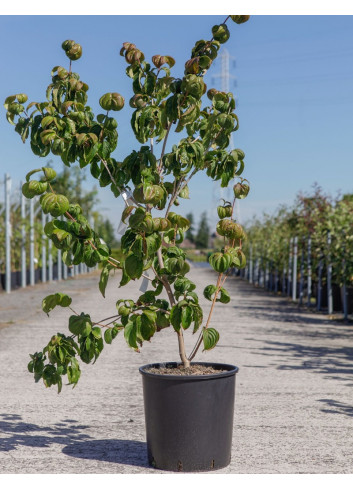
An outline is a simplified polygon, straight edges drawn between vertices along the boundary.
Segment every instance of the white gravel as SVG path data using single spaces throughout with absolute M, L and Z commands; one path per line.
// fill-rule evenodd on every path
M 95 365 L 83 365 L 81 378 L 76 389 L 65 386 L 59 396 L 55 387 L 47 389 L 41 384 L 35 384 L 31 375 L 27 371 L 28 355 L 42 348 L 54 333 L 66 330 L 69 311 L 58 307 L 48 318 L 40 309 L 42 297 L 56 291 L 66 292 L 73 297 L 73 309 L 90 313 L 95 321 L 114 314 L 116 299 L 137 297 L 139 284 L 131 283 L 123 288 L 118 288 L 119 276 L 110 281 L 105 300 L 98 291 L 98 274 L 94 273 L 61 283 L 40 285 L 0 296 L 0 474 L 74 473 L 145 474 L 160 472 L 147 466 L 141 377 L 137 368 L 144 364 L 162 361 L 178 361 L 177 339 L 173 330 L 163 330 L 137 354 L 127 347 L 123 337 L 119 335 L 111 345 L 107 345 Z M 220 343 L 213 351 L 199 355 L 196 359 L 234 364 L 238 366 L 232 460 L 228 467 L 216 472 L 220 474 L 353 473 L 353 326 L 329 322 L 325 316 L 301 310 L 286 300 L 266 293 L 237 278 L 230 278 L 226 286 L 234 299 L 227 305 L 218 305 L 211 324 L 221 333 Z M 216 281 L 213 271 L 203 268 L 192 268 L 192 279 L 197 283 L 200 296 L 205 286 Z M 188 350 L 192 347 L 194 339 L 187 334 Z M 202 298 L 207 309 L 210 303 Z

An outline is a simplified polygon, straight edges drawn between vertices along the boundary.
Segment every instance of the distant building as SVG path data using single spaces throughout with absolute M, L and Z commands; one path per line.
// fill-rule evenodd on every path
M 196 248 L 195 244 L 188 239 L 186 238 L 180 245 L 181 248 L 188 249 L 194 249 Z
M 211 236 L 209 242 L 209 247 L 211 248 L 215 248 L 215 240 L 220 237 L 215 231 Z

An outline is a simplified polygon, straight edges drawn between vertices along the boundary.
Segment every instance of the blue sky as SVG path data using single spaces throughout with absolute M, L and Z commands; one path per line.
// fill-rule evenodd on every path
M 255 214 L 274 211 L 280 203 L 292 203 L 297 191 L 309 191 L 315 181 L 327 192 L 352 192 L 353 172 L 352 160 L 353 146 L 351 113 L 353 108 L 353 16 L 271 16 L 253 15 L 249 22 L 239 26 L 230 22 L 231 38 L 225 46 L 236 61 L 230 72 L 236 77 L 236 86 L 230 86 L 237 98 L 240 129 L 234 135 L 234 144 L 246 152 L 244 176 L 250 181 L 251 191 L 247 199 L 241 202 L 240 215 L 243 222 Z M 31 102 L 45 100 L 45 90 L 50 81 L 50 70 L 56 65 L 67 66 L 67 59 L 60 45 L 64 39 L 73 39 L 83 45 L 83 57 L 74 64 L 74 69 L 89 86 L 89 103 L 95 112 L 99 110 L 98 99 L 104 92 L 117 91 L 126 98 L 126 108 L 117 114 L 119 142 L 115 157 L 121 159 L 139 146 L 134 140 L 130 124 L 131 109 L 127 105 L 131 95 L 130 80 L 125 74 L 126 61 L 118 54 L 123 41 L 134 42 L 149 58 L 155 54 L 170 54 L 177 60 L 173 72 L 174 76 L 182 76 L 184 65 L 196 40 L 209 38 L 212 26 L 223 21 L 225 16 L 116 16 L 54 16 L 0 16 L 0 45 L 3 74 L 0 78 L 0 97 L 3 101 L 7 95 L 23 92 L 27 93 Z M 24 145 L 6 120 L 4 111 L 0 121 L 0 180 L 6 171 L 12 175 L 15 188 L 28 171 L 44 164 L 50 158 L 40 159 L 31 153 L 28 142 Z M 201 174 L 190 183 L 191 200 L 184 202 L 177 210 L 183 213 L 193 211 L 196 217 L 204 210 L 210 213 L 217 195 L 213 182 Z M 100 196 L 102 212 L 118 225 L 122 204 L 121 199 L 117 200 L 105 189 L 101 189 Z M 220 63 L 216 62 L 204 79 L 208 86 L 220 87 L 218 79 L 212 79 L 213 75 L 220 72 Z M 53 157 L 55 169 L 60 170 L 63 166 L 60 160 Z M 177 141 L 176 137 L 170 137 L 170 144 Z M 89 178 L 89 185 L 94 185 L 94 180 Z

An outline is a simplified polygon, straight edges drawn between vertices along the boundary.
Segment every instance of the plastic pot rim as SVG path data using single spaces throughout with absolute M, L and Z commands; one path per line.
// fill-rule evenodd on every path
M 159 362 L 157 363 L 147 364 L 140 367 L 139 372 L 143 375 L 148 377 L 159 378 L 165 380 L 194 381 L 196 380 L 203 381 L 231 376 L 235 375 L 239 370 L 239 368 L 231 364 L 218 363 L 212 362 L 191 362 L 191 365 L 199 365 L 211 367 L 218 369 L 222 369 L 227 370 L 222 372 L 214 374 L 198 375 L 179 375 L 161 374 L 149 372 L 146 372 L 147 369 L 152 368 L 162 368 L 172 366 L 174 367 L 181 364 L 180 362 Z

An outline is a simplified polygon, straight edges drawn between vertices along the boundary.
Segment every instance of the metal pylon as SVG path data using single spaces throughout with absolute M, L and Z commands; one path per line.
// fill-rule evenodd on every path
M 219 56 L 221 64 L 221 72 L 212 76 L 212 83 L 214 83 L 216 78 L 221 80 L 221 91 L 228 93 L 230 90 L 230 84 L 232 79 L 234 86 L 236 86 L 236 78 L 230 71 L 231 61 L 235 68 L 235 59 L 226 48 L 223 48 Z M 221 199 L 232 201 L 234 197 L 233 198 L 232 186 L 225 188 L 220 187 L 219 180 L 213 183 L 212 202 L 212 209 L 210 218 L 213 229 L 218 221 L 217 206 L 221 204 Z M 241 221 L 239 199 L 237 199 L 235 209 L 235 219 L 239 222 Z M 231 150 L 235 149 L 232 134 L 231 137 L 229 146 Z

